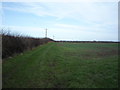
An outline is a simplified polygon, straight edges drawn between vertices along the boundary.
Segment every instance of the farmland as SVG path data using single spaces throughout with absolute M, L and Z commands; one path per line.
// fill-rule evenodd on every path
M 116 43 L 58 43 L 52 42 L 44 45 L 42 45 L 32 49 L 31 51 L 26 51 L 23 53 L 13 57 L 7 59 L 3 61 L 3 88 L 114 88 L 118 87 L 118 44 Z

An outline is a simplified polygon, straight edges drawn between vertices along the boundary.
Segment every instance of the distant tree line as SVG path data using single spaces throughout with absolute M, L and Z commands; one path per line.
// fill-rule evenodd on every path
M 120 43 L 120 42 L 108 41 L 54 41 L 57 42 L 63 42 L 76 43 Z
M 2 59 L 7 58 L 14 55 L 15 54 L 24 52 L 26 50 L 31 50 L 33 48 L 38 46 L 49 42 L 50 41 L 54 41 L 52 39 L 46 38 L 35 38 L 28 36 L 24 36 L 16 34 L 13 35 L 12 33 L 9 33 L 9 31 L 1 30 L 0 36 L 1 34 L 2 38 Z

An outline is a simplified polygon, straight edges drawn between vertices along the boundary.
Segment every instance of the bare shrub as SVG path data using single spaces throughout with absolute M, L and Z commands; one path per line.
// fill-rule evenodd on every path
M 29 50 L 33 48 L 46 43 L 50 41 L 52 41 L 52 39 L 46 38 L 35 38 L 27 36 L 23 36 L 19 34 L 14 34 L 7 30 L 2 29 L 1 28 L 0 33 L 2 36 L 2 58 L 7 58 L 17 53 L 20 53 L 26 50 Z

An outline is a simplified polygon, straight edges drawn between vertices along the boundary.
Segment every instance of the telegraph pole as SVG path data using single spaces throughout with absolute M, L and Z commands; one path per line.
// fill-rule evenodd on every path
M 54 34 L 53 36 L 53 41 L 54 39 Z
M 45 30 L 45 38 L 47 38 L 47 27 Z

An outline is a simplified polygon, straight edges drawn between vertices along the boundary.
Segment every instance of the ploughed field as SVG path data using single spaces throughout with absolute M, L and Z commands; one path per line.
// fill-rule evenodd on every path
M 118 87 L 118 44 L 116 43 L 49 43 L 44 45 L 43 45 L 33 49 L 34 50 L 24 52 L 24 53 L 5 60 L 4 60 L 2 66 L 3 64 L 3 88 L 114 88 Z

